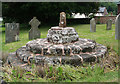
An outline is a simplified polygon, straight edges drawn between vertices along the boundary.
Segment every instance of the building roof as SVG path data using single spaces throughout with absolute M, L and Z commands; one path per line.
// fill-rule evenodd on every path
M 99 7 L 98 13 L 99 12 L 103 13 L 106 8 L 107 7 Z
M 116 3 L 119 4 L 120 4 L 120 0 L 119 2 Z
M 0 21 L 3 21 L 3 19 L 4 18 L 0 17 Z

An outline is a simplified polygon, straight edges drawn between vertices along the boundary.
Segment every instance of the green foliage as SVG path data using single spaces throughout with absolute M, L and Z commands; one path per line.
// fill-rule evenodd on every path
M 51 82 L 97 82 L 110 81 L 112 78 L 112 81 L 116 81 L 118 77 L 118 75 L 117 70 L 113 72 L 110 72 L 104 73 L 104 68 L 103 68 L 98 64 L 93 65 L 87 64 L 86 65 L 84 64 L 86 66 L 78 66 L 76 67 L 68 65 L 59 65 L 51 66 L 53 65 L 49 66 L 48 65 L 46 66 L 40 66 L 37 70 L 36 67 L 38 66 L 34 65 L 30 66 L 32 67 L 30 71 L 25 70 L 20 67 L 14 67 L 4 66 L 3 69 L 4 73 L 4 77 L 5 81 L 12 82 L 48 82 L 46 81 Z M 45 72 L 46 73 L 44 77 L 42 77 L 39 75 L 44 73 L 38 73 L 40 74 L 36 73 L 36 71 L 37 73 L 39 69 L 43 68 Z
M 111 13 L 112 11 L 115 16 L 117 13 L 117 3 L 115 2 L 111 2 L 105 3 L 107 2 L 102 2 L 101 1 L 100 6 L 102 6 L 106 7 L 108 12 Z
M 92 2 L 85 2 L 87 3 L 83 2 L 85 3 L 77 2 L 40 2 L 34 3 L 36 2 L 32 3 L 34 2 L 20 3 L 15 2 L 13 3 L 3 3 L 2 7 L 3 9 L 2 14 L 3 12 L 2 16 L 7 18 L 4 18 L 4 22 L 11 22 L 13 21 L 21 23 L 27 23 L 34 17 L 32 16 L 36 16 L 41 22 L 42 20 L 42 24 L 51 23 L 55 23 L 59 21 L 59 16 L 60 12 L 66 12 L 67 16 L 67 17 L 71 17 L 71 16 L 73 12 L 76 13 L 85 13 L 87 15 L 92 12 L 94 12 L 94 10 L 97 10 L 99 5 L 98 3 L 94 2 L 90 3 Z M 88 9 L 89 7 L 89 11 Z
M 90 16 L 89 14 L 89 18 L 92 18 L 90 19 L 94 18 L 94 14 L 91 14 Z
M 97 21 L 97 24 L 100 24 L 100 21 Z
M 42 82 L 45 82 L 47 80 L 43 79 L 33 72 L 32 73 L 33 68 L 31 71 L 24 70 L 26 69 L 19 67 L 14 67 L 4 66 L 3 71 L 4 69 L 4 74 L 3 72 L 4 76 L 4 79 L 8 82 L 33 82 L 34 80 L 38 81 L 38 80 Z

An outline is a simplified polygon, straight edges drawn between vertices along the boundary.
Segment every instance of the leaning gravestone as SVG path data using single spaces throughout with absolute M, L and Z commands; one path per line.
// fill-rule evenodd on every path
M 116 17 L 115 24 L 115 38 L 116 40 L 120 40 L 120 14 Z
M 31 28 L 29 32 L 29 40 L 33 39 L 40 38 L 40 32 L 38 28 L 39 25 L 41 24 L 38 19 L 35 18 L 37 17 L 33 17 L 33 18 L 29 23 L 31 26 Z
M 93 17 L 90 21 L 90 32 L 96 32 L 96 23 L 94 18 Z
M 113 20 L 109 19 L 106 24 L 107 28 L 106 26 L 106 30 L 111 30 L 112 28 L 112 21 Z
M 6 38 L 5 42 L 8 43 L 16 41 L 20 40 L 19 39 L 19 23 L 13 23 L 15 22 L 11 23 L 5 23 L 5 29 L 6 27 L 5 32 L 5 36 Z

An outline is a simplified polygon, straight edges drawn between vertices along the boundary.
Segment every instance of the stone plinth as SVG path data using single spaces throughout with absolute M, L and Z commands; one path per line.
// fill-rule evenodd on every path
M 48 42 L 55 43 L 56 44 L 60 44 L 69 43 L 73 42 L 78 41 L 79 37 L 77 32 L 76 32 L 74 28 L 70 27 L 64 27 L 66 28 L 60 27 L 50 27 L 52 28 L 48 30 L 47 38 Z
M 96 43 L 94 41 L 86 39 L 80 39 L 79 37 L 79 41 L 73 42 L 75 43 L 61 44 L 56 44 L 50 43 L 46 40 L 48 39 L 39 39 L 28 42 L 26 45 L 27 50 L 37 54 L 45 55 L 49 55 L 64 56 L 70 56 L 74 54 L 78 54 L 88 52 L 93 52 L 95 48 Z
M 9 63 L 11 63 L 13 65 L 22 65 L 26 63 L 28 63 L 29 64 L 34 62 L 36 64 L 64 64 L 79 65 L 85 62 L 94 62 L 105 56 L 105 54 L 107 50 L 108 49 L 104 46 L 100 44 L 97 44 L 95 41 L 87 39 L 83 39 L 79 38 L 79 41 L 77 41 L 74 43 L 65 44 L 61 45 L 57 44 L 55 45 L 51 43 L 47 42 L 47 39 L 39 39 L 31 41 L 30 41 L 26 44 L 27 45 L 20 48 L 15 52 L 17 53 L 11 53 L 8 58 Z

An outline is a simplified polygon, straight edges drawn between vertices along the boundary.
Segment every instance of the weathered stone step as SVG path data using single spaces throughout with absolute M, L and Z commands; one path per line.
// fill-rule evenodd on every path
M 64 62 L 64 59 L 67 63 L 68 59 L 70 61 L 72 59 L 77 61 L 78 59 L 80 63 L 83 62 L 94 62 L 97 58 L 102 57 L 104 56 L 107 50 L 108 49 L 104 46 L 99 44 L 98 43 L 94 52 L 90 52 L 75 54 L 70 55 L 72 56 L 64 56 L 60 55 L 62 56 L 52 55 L 47 55 L 35 54 L 27 50 L 25 46 L 20 48 L 16 51 L 16 55 L 22 62 L 26 63 L 30 63 L 34 61 L 36 64 L 39 64 L 43 62 L 44 63 L 45 62 L 46 63 L 50 63 L 48 62 L 53 63 L 55 62 L 58 61 L 60 62 L 59 59 L 63 60 Z
M 28 42 L 26 45 L 27 50 L 32 52 L 36 54 L 47 55 L 51 55 L 62 56 L 60 55 L 65 56 L 63 55 L 67 56 L 71 56 L 73 54 L 78 54 L 83 53 L 96 51 L 95 50 L 96 43 L 94 41 L 86 39 L 83 39 L 79 38 L 79 41 L 73 42 L 75 43 L 60 44 L 55 44 L 48 42 L 47 43 L 47 39 L 39 39 Z

